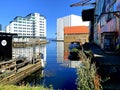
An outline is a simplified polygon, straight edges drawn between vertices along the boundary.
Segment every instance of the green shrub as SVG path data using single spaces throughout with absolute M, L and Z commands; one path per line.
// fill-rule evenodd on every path
M 97 70 L 95 64 L 93 63 L 94 64 L 89 63 L 91 62 L 90 59 L 85 56 L 83 52 L 82 54 L 82 58 L 83 58 L 82 62 L 82 66 L 81 66 L 77 69 L 77 73 L 78 77 L 76 81 L 78 90 L 101 90 L 102 88 L 101 84 L 100 83 L 101 80 L 99 75 L 97 74 Z
M 79 50 L 76 48 L 74 48 L 70 51 L 73 52 L 79 53 Z
M 87 57 L 91 59 L 95 57 L 94 56 L 91 50 L 87 50 L 89 51 L 85 50 L 84 52 Z

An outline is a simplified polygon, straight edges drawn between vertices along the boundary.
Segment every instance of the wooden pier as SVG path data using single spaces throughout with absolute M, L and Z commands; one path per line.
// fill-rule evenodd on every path
M 38 40 L 34 39 L 36 40 L 32 39 L 28 42 L 14 42 L 12 43 L 13 47 L 21 47 L 34 46 L 44 44 L 50 43 L 46 40 L 42 40 L 41 41 L 39 40 Z
M 33 73 L 41 68 L 43 68 L 42 65 L 43 61 L 39 58 L 35 58 L 33 62 L 27 61 L 26 58 L 22 57 L 24 58 L 21 58 L 13 60 L 2 62 L 0 64 L 0 84 L 15 84 L 26 77 Z

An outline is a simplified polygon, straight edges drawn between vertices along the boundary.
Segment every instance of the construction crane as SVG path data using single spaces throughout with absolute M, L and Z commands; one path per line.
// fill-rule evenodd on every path
M 93 32 L 94 26 L 93 28 L 94 24 L 93 26 L 94 18 L 94 12 L 95 8 L 94 10 L 95 6 L 94 8 L 85 10 L 82 11 L 82 17 L 83 21 L 91 21 L 91 26 L 92 26 L 90 30 L 90 33 L 89 40 L 92 41 L 94 40 L 94 30 Z M 97 4 L 94 2 L 95 3 L 89 2 L 93 0 L 81 0 L 78 2 L 70 5 L 70 7 L 81 6 L 90 6 L 90 5 L 94 6 Z
M 95 5 L 95 3 L 87 3 L 91 1 L 92 0 L 81 0 L 78 2 L 70 5 L 70 7 L 79 6 L 86 6 L 91 5 Z
M 96 7 L 85 10 L 82 11 L 82 15 L 83 21 L 93 21 L 94 19 L 94 11 L 95 9 L 94 8 Z M 93 4 L 93 0 L 81 0 L 78 2 L 70 5 L 70 7 L 80 6 L 84 6 L 95 5 L 97 3 L 94 2 Z M 91 3 L 91 1 L 92 1 L 92 2 Z

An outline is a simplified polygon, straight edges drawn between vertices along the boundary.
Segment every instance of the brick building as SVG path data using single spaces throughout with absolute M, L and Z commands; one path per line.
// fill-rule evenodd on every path
M 89 27 L 87 26 L 71 26 L 69 27 L 64 27 L 64 42 L 69 42 L 67 43 L 74 41 L 78 41 L 82 44 L 89 41 Z

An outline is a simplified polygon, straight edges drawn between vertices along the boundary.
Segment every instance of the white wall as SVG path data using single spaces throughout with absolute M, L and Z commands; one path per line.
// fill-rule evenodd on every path
M 84 22 L 83 23 L 82 18 L 81 16 L 73 15 L 74 14 L 63 17 L 57 19 L 57 40 L 64 40 L 64 27 L 67 26 L 89 26 L 89 22 L 87 21 L 88 22 Z

